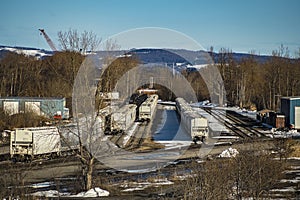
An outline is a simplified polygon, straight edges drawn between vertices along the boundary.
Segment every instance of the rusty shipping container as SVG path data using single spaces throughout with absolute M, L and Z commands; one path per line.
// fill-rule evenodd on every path
M 283 115 L 277 115 L 275 118 L 275 125 L 274 123 L 275 127 L 276 128 L 284 128 L 285 126 L 285 116 Z

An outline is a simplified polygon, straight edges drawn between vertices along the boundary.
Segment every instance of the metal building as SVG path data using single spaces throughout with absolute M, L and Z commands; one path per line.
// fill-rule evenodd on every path
M 66 102 L 65 98 L 58 98 L 30 97 L 0 97 L 0 110 L 2 110 L 8 114 L 11 115 L 19 113 L 23 113 L 30 112 L 34 113 L 38 115 L 43 115 L 49 117 L 60 116 L 60 117 L 65 119 L 69 118 L 69 110 L 66 106 Z
M 295 128 L 296 129 L 300 129 L 300 97 L 282 97 L 281 100 L 281 113 L 283 113 L 285 115 L 286 119 L 286 125 L 291 126 L 289 125 L 293 125 Z

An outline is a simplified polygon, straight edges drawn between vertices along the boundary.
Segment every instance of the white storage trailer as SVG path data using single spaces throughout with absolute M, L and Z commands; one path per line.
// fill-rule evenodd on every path
M 193 110 L 191 106 L 182 98 L 177 98 L 176 101 L 176 107 L 181 119 L 181 123 L 187 132 L 192 138 L 195 143 L 199 140 L 203 140 L 208 137 L 209 133 L 208 124 L 208 120 L 204 116 L 200 115 L 197 111 Z
M 130 105 L 126 105 L 120 108 L 120 110 L 116 111 L 111 115 L 110 126 L 111 132 L 116 133 L 125 131 L 132 125 L 136 118 L 136 110 L 137 106 L 133 104 L 128 104 Z
M 57 127 L 35 127 L 33 128 L 19 128 L 12 132 L 11 131 L 10 146 L 10 154 L 12 159 L 29 159 L 34 157 L 54 155 L 58 155 L 60 153 L 61 145 L 60 136 Z
M 150 97 L 146 99 L 146 101 L 141 104 L 139 108 L 139 120 L 144 121 L 150 121 L 153 117 L 154 113 L 155 114 L 157 102 L 158 102 L 158 95 L 150 95 Z

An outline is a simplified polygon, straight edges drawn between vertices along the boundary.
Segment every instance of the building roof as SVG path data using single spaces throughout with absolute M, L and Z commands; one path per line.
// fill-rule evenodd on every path
M 47 100 L 65 100 L 65 98 L 63 97 L 15 97 L 9 96 L 11 97 L 0 97 L 0 100 L 38 100 L 42 101 Z
M 262 109 L 264 110 L 258 111 L 258 113 L 263 114 L 272 112 L 276 112 L 275 111 L 267 109 Z
M 281 97 L 281 99 L 295 100 L 300 100 L 300 96 L 292 96 L 288 97 Z

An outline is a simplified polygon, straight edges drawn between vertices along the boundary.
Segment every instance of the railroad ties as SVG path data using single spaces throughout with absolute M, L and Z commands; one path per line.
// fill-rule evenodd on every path
M 225 125 L 226 129 L 227 128 L 234 133 L 234 134 L 243 139 L 251 139 L 258 138 L 267 137 L 265 134 L 253 128 L 253 124 L 256 122 L 233 111 L 228 110 L 224 110 L 213 108 L 201 108 L 221 123 Z
M 221 132 L 219 133 L 221 137 L 231 136 L 236 137 L 234 140 L 230 139 L 231 141 L 252 140 L 257 138 L 264 139 L 268 138 L 264 132 L 258 130 L 253 126 L 258 125 L 256 121 L 248 117 L 242 115 L 234 111 L 220 108 L 200 107 L 201 111 L 191 107 L 189 104 L 185 103 L 185 100 L 179 97 L 176 101 L 176 106 L 179 114 L 184 113 L 190 117 L 182 116 L 184 117 L 183 122 L 190 126 L 193 124 L 192 128 L 199 127 L 204 128 L 203 130 L 210 130 L 209 134 L 197 133 L 197 134 L 188 132 L 194 140 L 195 134 L 199 139 L 203 136 L 208 139 L 210 138 L 214 138 L 214 131 L 209 128 L 209 121 L 209 117 L 212 117 L 216 123 L 223 125 L 230 131 L 228 132 Z M 139 110 L 138 121 L 139 122 L 135 122 L 135 128 L 131 131 L 121 132 L 111 137 L 111 141 L 121 148 L 134 151 L 142 151 L 146 145 L 145 144 L 151 141 L 151 128 L 153 119 L 155 115 L 155 109 L 157 102 L 157 95 L 151 95 L 145 102 L 140 104 L 140 107 L 136 108 Z M 196 120 L 192 121 L 194 118 L 197 119 L 205 118 L 208 122 L 206 124 L 207 128 L 206 129 L 203 121 L 202 125 L 199 120 L 197 122 Z M 154 105 L 148 105 L 153 102 L 154 98 Z M 190 127 L 186 130 L 192 130 Z M 186 121 L 187 121 L 191 123 L 184 122 Z M 193 113 L 197 113 L 193 115 Z M 216 138 L 218 137 L 216 134 Z
M 130 123 L 132 130 L 130 130 L 129 126 L 119 128 L 119 130 L 116 134 L 112 134 L 110 140 L 114 143 L 120 148 L 124 148 L 128 150 L 132 150 L 134 151 L 144 149 L 143 145 L 147 139 L 147 142 L 151 142 L 151 128 L 153 119 L 156 113 L 156 107 L 158 99 L 158 95 L 150 95 L 147 99 L 143 99 L 143 102 L 138 102 L 139 106 L 136 108 L 138 112 L 137 119 L 134 124 Z M 123 114 L 122 118 L 126 118 L 127 114 L 126 111 L 121 113 Z M 132 113 L 130 117 L 132 120 Z M 118 124 L 116 121 L 114 124 Z M 133 105 L 132 103 L 128 105 Z

